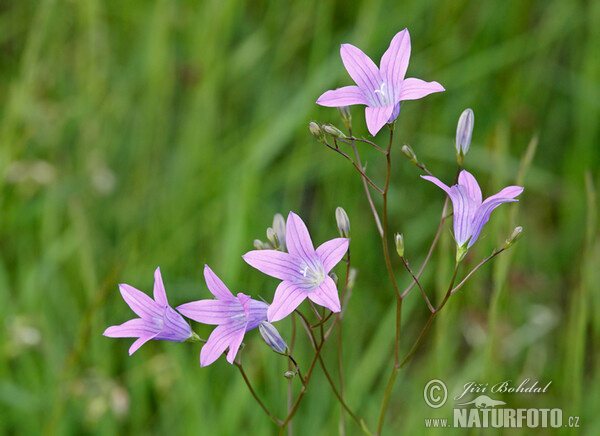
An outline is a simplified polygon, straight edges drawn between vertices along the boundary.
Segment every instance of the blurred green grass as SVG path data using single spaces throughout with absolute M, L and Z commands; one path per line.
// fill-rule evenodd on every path
M 498 209 L 466 262 L 472 266 L 504 240 L 516 223 L 525 227 L 524 237 L 509 253 L 481 270 L 447 305 L 414 361 L 399 377 L 390 405 L 386 433 L 423 433 L 423 418 L 449 416 L 450 406 L 434 411 L 421 402 L 423 386 L 433 377 L 445 380 L 452 392 L 468 381 L 553 380 L 551 391 L 543 396 L 509 397 L 521 407 L 562 407 L 565 415 L 578 415 L 585 434 L 599 433 L 600 248 L 594 188 L 599 186 L 600 2 L 551 0 L 471 2 L 461 1 L 265 2 L 221 1 L 93 1 L 27 0 L 0 4 L 0 187 L 0 405 L 0 434 L 247 434 L 271 434 L 275 429 L 253 402 L 237 372 L 222 359 L 209 368 L 199 369 L 199 346 L 152 342 L 128 358 L 129 341 L 102 338 L 103 329 L 132 316 L 116 288 L 123 281 L 149 292 L 154 268 L 160 265 L 172 305 L 209 296 L 201 278 L 205 262 L 231 287 L 270 299 L 276 282 L 252 271 L 240 258 L 264 232 L 276 212 L 296 211 L 305 218 L 317 242 L 335 236 L 334 210 L 339 204 L 347 210 L 353 226 L 352 252 L 360 273 L 344 326 L 348 403 L 371 423 L 375 420 L 393 347 L 393 301 L 382 267 L 379 242 L 358 179 L 349 164 L 316 143 L 305 128 L 310 120 L 339 123 L 336 112 L 313 104 L 322 91 L 351 83 L 339 59 L 339 44 L 350 41 L 378 60 L 396 31 L 409 27 L 413 54 L 407 75 L 441 82 L 448 91 L 405 104 L 398 121 L 390 210 L 392 230 L 405 233 L 407 257 L 418 266 L 433 236 L 443 197 L 418 178 L 418 172 L 399 154 L 399 144 L 409 143 L 434 173 L 449 180 L 454 172 L 453 131 L 463 108 L 474 108 L 476 123 L 466 167 L 477 175 L 487 195 L 516 180 L 522 155 L 535 135 L 540 144 L 523 181 L 526 190 L 519 204 Z M 261 397 L 281 415 L 285 409 L 285 363 L 261 344 L 257 334 L 249 334 L 243 354 Z M 319 370 L 294 423 L 295 434 L 336 434 L 340 411 Z M 443 291 L 449 277 L 451 238 L 447 231 L 423 283 L 431 293 Z M 403 349 L 408 349 L 426 319 L 427 310 L 416 291 L 406 302 Z M 378 156 L 365 149 L 363 159 L 376 179 L 384 169 Z M 357 132 L 366 134 L 361 108 L 352 108 Z M 300 347 L 300 359 L 307 363 L 309 347 Z M 410 283 L 397 262 L 399 281 Z M 349 434 L 359 433 L 349 421 Z

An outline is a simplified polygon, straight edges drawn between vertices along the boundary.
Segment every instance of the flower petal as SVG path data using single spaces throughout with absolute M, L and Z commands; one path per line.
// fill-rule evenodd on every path
M 463 169 L 459 175 L 458 184 L 465 187 L 469 196 L 476 202 L 477 206 L 481 205 L 482 201 L 482 195 L 481 190 L 476 180 L 472 174 Z
M 419 176 L 424 179 L 433 183 L 442 189 L 449 195 L 450 195 L 450 187 L 449 187 L 438 179 L 438 178 L 431 176 L 423 176 Z
M 293 283 L 286 281 L 282 281 L 276 289 L 273 301 L 269 307 L 267 314 L 269 322 L 275 322 L 284 318 L 297 308 L 307 296 L 308 292 L 299 287 Z
M 155 279 L 153 293 L 155 302 L 159 304 L 159 305 L 163 307 L 168 306 L 168 303 L 164 286 L 161 275 L 159 266 L 155 271 L 154 276 Z
M 108 337 L 115 338 L 137 337 L 148 336 L 152 336 L 158 332 L 157 326 L 141 318 L 134 318 L 136 319 L 129 320 L 122 324 L 109 327 L 104 331 L 103 335 Z
M 177 307 L 177 310 L 187 317 L 201 323 L 214 325 L 227 323 L 232 317 L 245 314 L 240 303 L 237 299 L 224 301 L 222 300 L 207 299 L 186 303 Z
M 245 334 L 246 329 L 245 327 L 231 338 L 229 345 L 229 351 L 226 360 L 231 364 L 232 364 L 238 352 L 243 339 Z
M 484 204 L 499 198 L 503 198 L 512 199 L 519 195 L 523 192 L 524 188 L 519 186 L 510 186 L 503 189 L 498 193 L 487 198 L 484 202 Z
M 455 185 L 450 188 L 450 198 L 453 204 L 453 218 L 454 236 L 458 245 L 461 246 L 472 236 L 472 222 L 478 206 L 470 197 L 467 191 L 467 188 L 461 185 Z
M 341 312 L 341 306 L 337 288 L 331 277 L 327 276 L 320 286 L 310 293 L 308 294 L 308 298 L 317 304 L 328 308 L 333 312 Z
M 394 110 L 394 105 L 388 105 L 390 106 L 372 107 L 367 107 L 365 110 L 365 114 L 367 126 L 369 131 L 374 137 L 379 131 L 388 121 L 390 117 Z
M 357 86 L 347 86 L 333 90 L 329 90 L 322 94 L 316 102 L 317 104 L 328 107 L 338 107 L 359 104 L 369 105 L 369 103 L 362 90 Z
M 153 336 L 145 336 L 138 338 L 131 346 L 128 351 L 130 356 L 136 351 L 144 344 L 151 339 L 153 339 Z
M 380 65 L 381 76 L 391 89 L 389 90 L 392 94 L 394 103 L 398 101 L 402 83 L 408 67 L 411 51 L 411 45 L 410 36 L 408 30 L 404 29 L 395 35 L 391 42 L 389 47 L 382 57 Z
M 399 97 L 399 101 L 410 100 L 414 100 L 422 98 L 432 93 L 445 91 L 444 87 L 437 82 L 434 81 L 430 82 L 426 82 L 420 79 L 412 78 L 408 78 L 403 81 Z
M 345 67 L 349 74 L 355 82 L 361 89 L 366 97 L 372 101 L 378 101 L 374 91 L 380 88 L 383 81 L 380 74 L 379 70 L 373 61 L 363 52 L 358 48 L 350 44 L 342 44 L 340 51 L 341 57 Z
M 323 264 L 326 273 L 329 273 L 332 268 L 343 258 L 348 249 L 349 243 L 349 239 L 345 238 L 335 238 L 320 245 L 316 250 L 317 255 L 319 256 Z
M 243 259 L 251 266 L 266 274 L 281 280 L 287 280 L 300 274 L 298 261 L 295 259 L 288 253 L 275 250 L 254 250 L 242 255 Z
M 511 202 L 515 202 L 519 200 L 508 198 L 495 198 L 490 201 L 490 197 L 478 208 L 473 218 L 472 229 L 472 237 L 469 242 L 468 249 L 472 246 L 478 238 L 483 227 L 488 221 L 490 217 L 492 211 L 502 203 Z
M 210 292 L 217 298 L 224 301 L 229 300 L 235 300 L 235 298 L 229 290 L 213 271 L 212 271 L 208 265 L 205 265 L 204 274 L 205 280 Z
M 306 260 L 312 258 L 315 252 L 313 244 L 310 235 L 306 226 L 300 217 L 294 213 L 290 212 L 287 219 L 286 228 L 286 242 L 289 254 L 293 256 L 296 256 Z
M 135 313 L 140 317 L 149 320 L 153 318 L 162 318 L 162 311 L 158 304 L 146 294 L 126 284 L 120 284 L 119 289 L 124 300 Z
M 267 313 L 269 306 L 268 304 L 261 301 L 256 300 L 252 299 L 249 305 L 250 306 L 249 313 L 247 317 L 247 322 L 246 331 L 249 331 L 259 326 L 262 321 L 268 320 Z
M 165 340 L 178 342 L 182 342 L 191 337 L 192 333 L 190 326 L 186 320 L 171 307 L 167 306 L 163 318 L 162 330 L 158 333 L 154 339 L 161 340 Z
M 217 326 L 210 335 L 206 343 L 201 349 L 200 358 L 200 363 L 202 367 L 208 366 L 209 365 L 219 358 L 219 357 L 228 347 L 235 348 L 236 354 L 241 342 L 240 335 L 243 338 L 245 326 L 245 322 L 238 322 Z

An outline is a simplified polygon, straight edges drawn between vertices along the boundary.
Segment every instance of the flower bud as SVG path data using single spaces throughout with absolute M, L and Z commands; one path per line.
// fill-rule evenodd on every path
M 260 239 L 255 239 L 253 242 L 254 247 L 258 250 L 262 250 L 267 248 L 266 246 L 265 248 L 265 243 L 259 240 Z
M 344 238 L 350 238 L 350 222 L 347 214 L 342 207 L 337 207 L 335 212 L 336 220 L 337 225 L 340 236 Z
M 404 256 L 404 243 L 403 234 L 396 233 L 395 236 L 395 241 L 396 249 L 398 254 L 402 259 Z
M 280 242 L 279 238 L 276 232 L 270 227 L 268 227 L 266 233 L 267 239 L 271 245 L 273 249 L 279 249 L 281 245 Z
M 323 132 L 317 123 L 313 122 L 309 122 L 309 130 L 314 137 L 319 141 L 323 141 Z
M 281 250 L 284 251 L 286 250 L 286 224 L 284 219 L 281 214 L 277 213 L 274 217 L 273 222 L 273 228 L 279 240 Z
M 409 145 L 403 145 L 401 149 L 403 153 L 413 164 L 417 164 L 418 162 L 417 156 Z
M 288 346 L 282 338 L 277 330 L 273 325 L 266 321 L 262 321 L 259 325 L 259 330 L 262 337 L 267 345 L 274 351 L 279 354 L 288 356 Z
M 471 141 L 474 124 L 474 112 L 469 108 L 463 111 L 459 119 L 457 126 L 455 142 L 458 162 L 461 166 L 463 161 L 469 149 Z
M 334 282 L 336 286 L 337 286 L 339 282 L 339 278 L 338 277 L 334 272 L 330 272 L 329 275 Z
M 326 124 L 328 125 L 322 125 L 321 127 L 323 132 L 338 138 L 346 138 L 346 135 L 340 130 L 336 127 L 330 124 Z
M 357 270 L 354 268 L 350 268 L 349 274 L 348 277 L 348 284 L 347 286 L 348 290 L 352 290 L 354 287 L 356 280 L 357 274 Z
M 342 107 L 337 107 L 338 112 L 345 126 L 349 129 L 351 128 L 351 119 L 352 119 L 350 110 L 349 106 L 340 106 Z
M 513 244 L 520 239 L 523 229 L 521 226 L 517 226 L 506 240 L 503 248 L 506 249 L 510 247 Z
M 284 377 L 287 379 L 292 379 L 296 374 L 296 372 L 292 371 L 287 371 L 284 373 Z

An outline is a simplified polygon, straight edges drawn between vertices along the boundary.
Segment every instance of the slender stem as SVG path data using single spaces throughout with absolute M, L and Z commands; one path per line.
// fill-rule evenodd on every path
M 351 141 L 362 142 L 370 145 L 380 152 L 385 153 L 385 150 L 383 149 L 373 142 L 363 138 L 359 138 L 352 136 L 345 140 L 343 139 L 339 139 L 339 141 L 343 142 L 349 145 L 350 145 L 349 139 Z
M 434 312 L 435 310 L 418 279 L 414 274 L 404 256 L 401 258 L 405 266 L 405 267 L 412 277 L 414 281 L 419 287 L 426 302 L 431 312 Z
M 296 337 L 296 315 L 292 312 L 291 321 L 292 325 L 292 329 L 290 345 L 290 355 L 294 352 Z M 293 405 L 293 378 L 288 380 L 287 405 L 287 409 L 288 415 Z M 288 436 L 293 436 L 293 422 L 291 419 L 287 427 L 288 432 Z M 293 364 L 291 359 L 288 365 L 288 370 L 291 370 Z M 302 384 L 304 381 L 302 378 Z
M 486 263 L 499 254 L 505 250 L 505 248 L 502 248 L 502 249 L 495 251 L 489 256 L 481 261 L 472 271 L 468 273 L 466 277 L 453 289 L 452 289 L 450 293 L 453 294 L 460 289 L 469 278 L 481 267 Z
M 339 392 L 338 399 L 343 403 L 344 391 L 343 362 L 342 330 L 342 324 L 338 322 L 337 327 L 337 346 L 338 368 Z M 345 434 L 346 422 L 345 411 L 343 407 L 341 411 L 340 422 L 340 433 L 344 436 Z M 324 363 L 321 364 L 325 373 Z M 322 359 L 319 360 L 322 362 Z
M 340 150 L 337 146 L 337 142 L 334 137 L 334 142 L 336 143 L 336 147 L 331 146 L 329 143 L 325 142 L 324 143 L 326 146 L 338 153 L 350 161 L 357 170 L 361 175 L 365 184 L 367 183 L 371 185 L 374 189 L 381 193 L 383 191 L 365 174 L 359 160 L 358 164 L 349 156 L 345 153 Z
M 299 366 L 291 354 L 287 356 L 291 363 L 293 364 L 295 371 L 298 375 L 303 385 L 306 387 L 305 381 Z
M 264 411 L 273 422 L 280 426 L 285 426 L 286 423 L 284 423 L 279 419 L 273 415 L 260 399 L 254 390 L 244 370 L 242 365 L 241 358 L 238 358 L 238 361 L 234 361 L 234 363 L 238 368 L 244 380 L 252 395 L 257 402 Z

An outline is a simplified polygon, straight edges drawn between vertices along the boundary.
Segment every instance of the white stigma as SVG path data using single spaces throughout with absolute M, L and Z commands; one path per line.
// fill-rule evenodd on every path
M 324 268 L 321 261 L 316 261 L 304 266 L 304 268 L 298 271 L 302 274 L 301 282 L 306 285 L 310 288 L 314 289 L 320 285 L 324 281 L 325 277 L 325 273 Z

